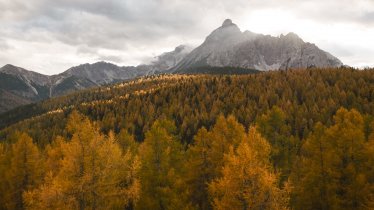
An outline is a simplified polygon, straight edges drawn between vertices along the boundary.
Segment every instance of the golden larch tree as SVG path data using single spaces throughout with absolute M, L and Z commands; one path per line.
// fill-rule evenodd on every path
M 230 152 L 225 157 L 224 165 L 222 169 L 222 177 L 216 179 L 211 182 L 209 186 L 209 190 L 212 200 L 214 209 L 220 210 L 229 209 L 241 209 L 245 210 L 254 209 L 287 209 L 288 201 L 288 196 L 286 191 L 282 190 L 277 187 L 278 180 L 276 174 L 272 173 L 272 168 L 269 160 L 270 156 L 270 146 L 264 138 L 256 131 L 255 127 L 251 127 L 247 136 L 242 139 L 237 149 L 230 147 Z

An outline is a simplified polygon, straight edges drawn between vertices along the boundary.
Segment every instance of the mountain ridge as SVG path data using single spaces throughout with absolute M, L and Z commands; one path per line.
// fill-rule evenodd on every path
M 111 84 L 140 76 L 164 73 L 186 73 L 190 74 L 211 72 L 215 70 L 223 74 L 222 66 L 232 69 L 226 73 L 250 73 L 254 70 L 286 70 L 292 68 L 331 67 L 338 67 L 343 65 L 341 61 L 329 53 L 320 49 L 314 44 L 305 42 L 297 35 L 291 32 L 285 35 L 281 34 L 278 38 L 268 35 L 258 34 L 247 30 L 242 32 L 238 26 L 229 19 L 225 19 L 221 26 L 211 32 L 200 46 L 194 48 L 188 45 L 180 45 L 170 52 L 162 53 L 149 63 L 136 66 L 119 66 L 110 62 L 101 61 L 91 64 L 87 63 L 72 67 L 61 73 L 48 76 L 9 64 L 0 68 L 0 80 L 2 84 L 0 88 L 0 113 L 18 106 L 88 88 Z M 210 70 L 204 70 L 204 66 Z M 16 83 L 20 87 L 15 87 Z M 8 103 L 12 100 L 16 102 Z
M 103 61 L 96 62 L 91 64 L 87 63 L 72 67 L 61 73 L 53 75 L 46 75 L 15 66 L 11 64 L 7 64 L 0 68 L 0 114 L 19 106 L 24 105 L 53 97 L 67 94 L 79 90 L 111 84 L 145 75 L 149 75 L 165 73 L 190 52 L 191 47 L 184 45 L 180 45 L 172 51 L 163 53 L 155 58 L 150 64 L 143 64 L 136 66 L 119 66 L 115 64 Z
M 196 48 L 177 65 L 174 70 L 180 72 L 181 70 L 193 67 L 208 66 L 221 67 L 226 66 L 262 70 L 286 70 L 290 68 L 331 67 L 341 67 L 343 64 L 340 60 L 328 53 L 320 49 L 315 45 L 304 41 L 297 35 L 291 32 L 286 35 L 282 35 L 275 37 L 268 35 L 258 34 L 248 31 L 241 32 L 238 26 L 229 19 L 226 19 L 221 26 L 212 32 L 201 45 Z

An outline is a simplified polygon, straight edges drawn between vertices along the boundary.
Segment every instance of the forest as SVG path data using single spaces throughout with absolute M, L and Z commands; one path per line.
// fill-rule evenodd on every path
M 301 209 L 374 209 L 374 71 L 341 68 L 276 71 L 237 75 L 162 75 L 145 77 L 112 85 L 79 92 L 19 108 L 1 115 L 0 124 L 0 209 L 204 209 Z

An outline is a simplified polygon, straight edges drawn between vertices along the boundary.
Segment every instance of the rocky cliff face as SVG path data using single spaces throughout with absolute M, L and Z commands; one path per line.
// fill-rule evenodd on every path
M 209 35 L 202 44 L 185 57 L 174 69 L 176 71 L 202 66 L 210 66 L 221 67 L 226 66 L 246 68 L 261 70 L 274 70 L 294 68 L 323 67 L 337 67 L 342 65 L 342 62 L 330 54 L 320 49 L 313 44 L 305 42 L 294 33 L 290 33 L 285 36 L 274 37 L 267 35 L 257 34 L 249 31 L 241 32 L 237 25 L 233 23 L 228 18 L 223 24 Z

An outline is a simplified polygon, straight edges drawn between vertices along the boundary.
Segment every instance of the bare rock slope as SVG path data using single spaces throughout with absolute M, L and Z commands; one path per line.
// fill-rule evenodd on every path
M 273 37 L 268 35 L 258 34 L 248 31 L 241 32 L 238 26 L 228 19 L 223 22 L 222 26 L 213 31 L 200 46 L 195 49 L 176 65 L 174 71 L 180 72 L 187 71 L 191 68 L 202 66 L 207 66 L 222 67 L 226 66 L 246 68 L 261 70 L 277 70 L 293 68 L 326 67 L 337 67 L 342 66 L 342 62 L 338 59 L 327 52 L 320 49 L 315 45 L 304 41 L 295 34 L 291 33 L 277 37 Z

